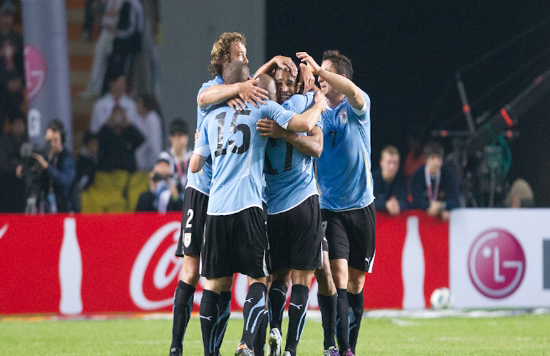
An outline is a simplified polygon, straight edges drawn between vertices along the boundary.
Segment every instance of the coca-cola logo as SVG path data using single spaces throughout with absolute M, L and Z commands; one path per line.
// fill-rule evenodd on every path
M 480 293 L 489 298 L 495 299 L 499 299 L 507 297 L 516 291 L 522 282 L 525 271 L 526 263 L 524 252 L 519 242 L 512 234 L 505 230 L 501 229 L 491 229 L 482 233 L 474 242 L 470 250 L 468 261 L 468 265 L 470 278 L 475 287 Z
M 166 224 L 153 233 L 141 250 L 136 259 L 133 266 L 130 278 L 130 294 L 135 305 L 144 310 L 150 310 L 162 308 L 172 305 L 173 301 L 173 289 L 169 298 L 161 299 L 155 299 L 150 296 L 146 295 L 146 290 L 152 290 L 153 292 L 162 291 L 174 281 L 178 279 L 182 266 L 183 260 L 175 256 L 181 226 L 180 222 L 175 221 Z M 150 268 L 153 268 L 152 279 L 151 278 Z M 165 247 L 164 251 L 160 250 Z
M 31 101 L 39 94 L 43 87 L 46 80 L 47 68 L 46 62 L 40 50 L 32 46 L 25 46 L 24 50 L 26 79 L 25 77 L 28 100 Z

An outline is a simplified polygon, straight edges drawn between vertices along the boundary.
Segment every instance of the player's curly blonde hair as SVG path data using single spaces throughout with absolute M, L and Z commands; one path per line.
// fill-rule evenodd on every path
M 243 34 L 236 32 L 225 32 L 217 39 L 212 48 L 211 53 L 211 61 L 209 69 L 212 75 L 222 75 L 222 61 L 229 61 L 231 45 L 235 42 L 239 42 L 246 46 L 246 40 Z

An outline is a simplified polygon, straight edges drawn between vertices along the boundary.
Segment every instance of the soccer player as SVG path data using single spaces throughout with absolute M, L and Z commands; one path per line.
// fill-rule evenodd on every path
M 207 159 L 201 172 L 195 173 L 188 169 L 182 220 L 182 229 L 176 255 L 182 258 L 185 254 L 180 280 L 176 289 L 174 297 L 172 340 L 170 351 L 171 356 L 181 355 L 183 338 L 192 310 L 194 293 L 200 277 L 199 273 L 200 257 L 211 180 L 212 176 L 211 161 Z M 223 85 L 222 70 L 231 62 L 237 60 L 248 63 L 246 55 L 246 40 L 242 34 L 234 32 L 225 32 L 214 43 L 211 54 L 210 72 L 216 77 L 204 84 L 199 91 L 197 100 L 198 104 L 197 113 L 197 127 L 199 129 L 205 117 L 212 109 L 214 104 L 237 95 L 247 101 L 260 101 L 267 98 L 266 91 L 256 86 L 258 80 L 238 83 L 231 85 Z M 229 318 L 232 278 L 226 278 L 221 292 L 220 309 L 224 311 L 220 321 L 219 334 L 216 338 L 218 351 L 222 341 L 226 324 Z
M 305 323 L 301 322 L 305 317 L 307 309 L 299 306 L 307 306 L 309 290 L 313 273 L 317 270 L 319 298 L 324 323 L 326 355 L 336 354 L 334 335 L 336 303 L 336 290 L 330 271 L 327 246 L 322 260 L 324 269 L 321 269 L 321 248 L 322 235 L 317 186 L 313 170 L 313 157 L 320 157 L 323 147 L 321 121 L 307 134 L 301 134 L 282 129 L 275 121 L 265 119 L 258 122 L 258 129 L 270 138 L 266 151 L 266 193 L 268 209 L 268 233 L 270 245 L 270 257 L 272 261 L 273 279 L 269 292 L 270 325 L 269 355 L 280 355 L 282 350 L 281 327 L 287 292 L 291 273 L 293 284 L 289 312 L 289 325 L 284 354 L 295 355 L 300 336 Z M 277 67 L 274 71 L 274 76 L 277 87 L 277 102 L 287 109 L 300 114 L 313 104 L 313 91 L 303 95 L 295 95 L 298 87 L 296 75 Z
M 212 338 L 217 327 L 218 305 L 223 277 L 227 277 L 239 272 L 248 276 L 250 285 L 243 310 L 244 322 L 242 338 L 235 355 L 254 355 L 250 348 L 257 334 L 259 318 L 263 315 L 266 300 L 267 252 L 267 239 L 262 211 L 263 170 L 267 138 L 260 135 L 256 128 L 257 121 L 265 117 L 273 119 L 283 127 L 294 131 L 303 132 L 311 131 L 326 105 L 325 97 L 319 93 L 312 108 L 300 115 L 285 109 L 273 101 L 268 101 L 257 108 L 249 103 L 245 110 L 234 112 L 229 106 L 223 106 L 212 111 L 207 117 L 202 127 L 190 165 L 193 172 L 200 170 L 204 161 L 211 153 L 213 164 L 213 176 L 208 207 L 201 273 L 206 279 L 200 310 L 201 326 L 205 355 L 214 355 L 214 342 Z M 247 66 L 239 62 L 232 62 L 224 69 L 224 81 L 242 80 L 248 72 L 243 73 Z M 270 85 L 269 91 L 275 96 L 275 86 L 272 78 L 266 75 L 259 77 L 260 81 L 264 80 Z
M 338 293 L 337 308 L 337 340 L 341 355 L 353 355 L 354 353 L 364 307 L 363 288 L 365 281 L 365 273 L 372 271 L 375 253 L 375 213 L 373 189 L 373 182 L 371 174 L 370 109 L 370 97 L 351 81 L 353 72 L 351 61 L 337 51 L 325 51 L 321 67 L 305 52 L 300 52 L 296 55 L 317 75 L 321 90 L 325 94 L 328 105 L 322 117 L 324 140 L 323 154 L 317 161 L 317 175 L 321 196 L 322 220 L 328 242 L 332 274 Z

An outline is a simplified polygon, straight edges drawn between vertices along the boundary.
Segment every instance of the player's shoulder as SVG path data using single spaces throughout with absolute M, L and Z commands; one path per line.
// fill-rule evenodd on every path
M 224 84 L 224 82 L 221 76 L 219 75 L 217 75 L 217 76 L 210 80 L 202 84 L 201 89 L 200 87 L 199 93 L 204 90 L 208 88 L 213 86 L 218 85 Z

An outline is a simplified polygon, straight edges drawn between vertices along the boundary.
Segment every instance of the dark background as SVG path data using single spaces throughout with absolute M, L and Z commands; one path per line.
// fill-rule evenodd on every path
M 373 164 L 377 168 L 381 148 L 388 144 L 395 144 L 405 156 L 407 149 L 407 137 L 411 135 L 425 141 L 433 129 L 466 129 L 454 74 L 461 71 L 474 118 L 485 112 L 494 114 L 534 80 L 536 76 L 550 69 L 550 1 L 400 1 L 390 0 L 368 1 L 283 1 L 267 0 L 267 58 L 280 54 L 294 57 L 296 51 L 308 51 L 320 64 L 323 50 L 338 49 L 352 60 L 355 74 L 352 80 L 371 96 Z M 510 181 L 517 177 L 523 177 L 533 186 L 538 206 L 550 206 L 550 144 L 549 135 L 550 93 L 546 93 L 531 110 L 518 119 L 519 138 L 509 142 L 513 155 L 512 167 L 508 176 Z M 444 141 L 445 147 L 451 147 L 448 139 Z

